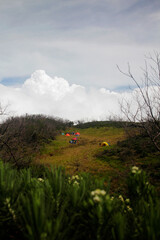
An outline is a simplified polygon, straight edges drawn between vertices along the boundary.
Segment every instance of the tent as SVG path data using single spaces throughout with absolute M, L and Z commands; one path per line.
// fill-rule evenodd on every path
M 78 136 L 81 134 L 78 132 L 76 132 L 75 135 Z
M 74 141 L 78 139 L 76 138 L 75 136 L 72 140 Z
M 65 135 L 63 132 L 62 135 Z
M 70 136 L 70 134 L 68 133 L 64 136 Z
M 102 146 L 110 146 L 110 144 L 106 142 L 102 142 L 101 145 Z

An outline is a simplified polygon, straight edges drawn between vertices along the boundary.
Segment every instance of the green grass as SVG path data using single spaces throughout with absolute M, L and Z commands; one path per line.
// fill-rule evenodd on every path
M 50 144 L 45 145 L 41 150 L 41 154 L 55 154 L 55 153 L 57 154 L 62 152 L 62 150 L 68 147 L 68 141 L 67 143 L 66 139 L 63 139 L 59 140 L 55 140 L 50 142 Z
M 123 129 L 114 127 L 108 127 L 90 128 L 84 129 L 72 128 L 66 130 L 70 132 L 75 131 L 80 131 L 80 135 L 78 144 L 72 145 L 68 141 L 75 136 L 66 137 L 59 134 L 55 140 L 47 143 L 35 158 L 32 167 L 18 171 L 7 164 L 3 165 L 0 161 L 0 227 L 3 231 L 0 232 L 1 239 L 31 239 L 54 240 L 69 239 L 78 240 L 93 239 L 97 240 L 110 239 L 135 240 L 142 239 L 160 239 L 160 233 L 159 227 L 160 217 L 160 206 L 159 202 L 160 182 L 160 155 L 149 142 L 146 136 L 141 137 L 137 135 L 127 140 Z M 92 193 L 97 189 L 106 191 L 103 197 L 96 194 L 96 199 Z M 111 146 L 107 147 L 102 147 L 98 144 L 104 141 L 110 142 Z M 130 170 L 135 165 L 141 168 L 131 173 Z M 150 181 L 154 186 L 149 183 Z
M 79 131 L 83 134 L 96 137 L 96 136 L 99 137 L 103 137 L 107 139 L 109 137 L 111 137 L 115 135 L 119 135 L 120 136 L 124 134 L 123 128 L 107 127 L 102 127 L 100 128 L 94 128 L 78 129 L 78 131 Z
M 74 136 L 67 137 L 61 135 L 57 136 L 56 140 L 55 140 L 50 143 L 45 145 L 41 152 L 41 163 L 43 160 L 43 155 L 45 159 L 44 164 L 45 164 L 48 160 L 51 165 L 53 159 L 53 165 L 56 160 L 57 157 L 61 157 L 61 163 L 64 162 L 64 164 L 71 159 L 76 158 L 77 158 L 77 161 L 82 161 L 84 157 L 86 160 L 95 161 L 100 159 L 96 158 L 96 154 L 99 150 L 100 148 L 99 143 L 103 142 L 104 141 L 109 142 L 111 145 L 116 143 L 118 139 L 119 140 L 124 139 L 124 133 L 123 129 L 118 128 L 120 129 L 101 127 L 103 128 L 96 129 L 92 128 L 84 129 L 81 130 L 76 128 L 68 129 L 69 132 L 75 131 L 79 131 L 81 134 L 79 138 L 78 136 L 78 144 L 73 145 L 69 143 L 69 139 L 70 141 Z
M 124 195 L 122 192 L 110 193 L 109 184 L 86 173 L 70 176 L 66 173 L 64 168 L 51 168 L 53 169 L 44 168 L 39 171 L 34 172 L 32 168 L 24 169 L 20 171 L 15 170 L 8 164 L 4 164 L 0 162 L 0 232 L 0 239 L 30 240 L 34 239 L 47 240 L 103 240 L 107 239 L 112 240 L 122 239 L 123 240 L 133 240 L 160 239 L 160 233 L 159 225 L 160 219 L 160 203 L 159 198 L 155 189 L 149 182 L 146 173 L 137 167 L 132 168 L 126 179 L 126 191 Z
M 78 131 L 81 135 L 78 138 L 78 144 L 70 144 L 69 140 L 73 138 L 74 136 L 67 137 L 62 135 L 57 136 L 56 140 L 51 142 L 50 144 L 46 144 L 40 155 L 37 156 L 35 160 L 36 163 L 40 164 L 56 166 L 61 166 L 65 167 L 67 173 L 72 175 L 76 173 L 86 172 L 91 174 L 99 179 L 104 178 L 108 181 L 108 178 L 112 178 L 113 185 L 113 189 L 117 189 L 117 182 L 113 179 L 120 179 L 120 177 L 124 171 L 124 167 L 119 160 L 116 159 L 116 157 L 110 158 L 112 157 L 105 158 L 105 160 L 98 155 L 105 150 L 110 149 L 119 141 L 125 138 L 124 130 L 122 128 L 108 127 L 94 128 L 80 129 L 72 127 L 65 132 L 74 132 Z M 98 144 L 104 141 L 108 142 L 112 145 L 109 147 L 102 147 Z M 125 176 L 122 181 L 124 182 Z
M 123 128 L 107 127 L 92 128 L 80 129 L 72 127 L 72 128 L 66 130 L 66 132 L 74 132 L 78 131 L 81 135 L 78 137 L 79 143 L 74 145 L 70 144 L 69 142 L 74 136 L 67 137 L 62 135 L 58 135 L 55 141 L 45 145 L 44 149 L 42 150 L 40 155 L 35 158 L 35 163 L 46 165 L 57 166 L 61 166 L 65 167 L 67 173 L 72 175 L 76 173 L 85 172 L 89 173 L 98 178 L 110 178 L 112 183 L 111 187 L 114 192 L 118 188 L 120 192 L 119 186 L 124 190 L 123 184 L 124 184 L 127 174 L 129 170 L 132 165 L 136 165 L 140 166 L 147 171 L 153 184 L 159 188 L 160 184 L 159 175 L 157 166 L 160 161 L 160 155 L 155 152 L 154 148 L 149 142 L 147 138 L 143 136 L 143 138 L 136 136 L 127 140 Z M 104 141 L 108 142 L 112 145 L 108 147 L 100 147 L 99 144 Z

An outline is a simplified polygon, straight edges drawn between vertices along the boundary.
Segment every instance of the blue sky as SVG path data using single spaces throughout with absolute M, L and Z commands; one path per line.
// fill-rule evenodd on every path
M 29 78 L 29 76 L 23 76 L 25 77 L 19 76 L 21 77 L 17 76 L 19 77 L 14 76 L 16 77 L 10 77 L 6 78 L 8 77 L 2 79 L 2 81 L 0 83 L 6 86 L 17 86 L 15 87 L 22 85 L 23 84 L 25 80 Z
M 47 0 L 0 0 L 0 98 L 0 102 L 5 106 L 6 104 L 10 106 L 10 113 L 19 114 L 31 113 L 29 114 L 42 113 L 67 118 L 72 120 L 89 118 L 92 119 L 104 119 L 112 114 L 112 109 L 117 115 L 118 111 L 118 102 L 122 95 L 128 90 L 128 94 L 130 94 L 130 85 L 134 88 L 133 82 L 118 70 L 117 65 L 125 72 L 130 64 L 131 70 L 138 82 L 140 82 L 143 75 L 142 67 L 144 66 L 145 56 L 151 54 L 155 51 L 160 53 L 160 0 Z M 126 95 L 129 99 L 130 95 Z
M 140 75 L 140 68 L 144 63 L 144 55 L 154 50 L 159 51 L 160 47 L 160 0 L 134 0 L 130 1 L 126 0 L 51 0 L 1 0 L 0 9 L 0 20 L 1 24 L 0 29 L 1 38 L 0 43 L 0 51 L 1 55 L 0 64 L 1 68 L 0 75 L 0 79 L 5 85 L 5 79 L 11 78 L 13 84 L 20 81 L 20 77 L 23 81 L 26 76 L 30 76 L 36 69 L 43 69 L 52 77 L 56 76 L 63 77 L 71 83 L 80 84 L 87 87 L 94 87 L 98 88 L 103 87 L 110 89 L 116 89 L 125 87 L 131 84 L 130 80 L 121 75 L 115 66 L 118 64 L 122 69 L 127 70 L 127 65 L 128 61 L 138 76 Z

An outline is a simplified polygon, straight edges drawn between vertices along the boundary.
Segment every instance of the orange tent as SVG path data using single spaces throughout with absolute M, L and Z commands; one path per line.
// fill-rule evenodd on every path
M 67 133 L 65 136 L 69 136 L 71 135 Z

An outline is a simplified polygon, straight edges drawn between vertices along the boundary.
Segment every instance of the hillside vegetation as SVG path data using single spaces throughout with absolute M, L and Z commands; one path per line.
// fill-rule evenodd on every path
M 71 122 L 56 118 L 44 116 L 45 115 L 25 115 L 27 116 L 13 117 L 8 119 L 0 125 L 0 156 L 5 162 L 9 162 L 16 166 L 20 168 L 27 166 L 31 163 L 33 157 L 40 149 L 43 145 L 50 142 L 50 141 L 55 139 L 57 134 L 62 130 L 64 130 L 72 124 Z
M 69 142 L 74 136 L 72 135 L 68 137 L 60 134 L 56 137 L 56 140 L 51 142 L 44 147 L 35 159 L 35 163 L 42 164 L 49 166 L 61 166 L 65 167 L 67 173 L 72 175 L 81 172 L 87 172 L 99 178 L 105 178 L 107 182 L 109 178 L 111 182 L 111 187 L 115 191 L 123 191 L 124 183 L 129 170 L 131 166 L 136 165 L 141 167 L 147 171 L 150 176 L 151 180 L 156 186 L 160 186 L 160 177 L 159 173 L 160 163 L 160 155 L 150 141 L 147 136 L 142 136 L 137 134 L 133 134 L 133 137 L 128 138 L 124 129 L 119 127 L 113 127 L 113 122 L 111 127 L 95 127 L 81 128 L 73 127 L 67 130 L 69 132 L 80 132 L 77 144 L 70 144 Z M 107 142 L 111 145 L 108 147 L 101 147 L 99 143 Z
M 36 163 L 45 164 L 43 165 L 61 166 L 65 167 L 67 173 L 71 174 L 75 174 L 79 172 L 87 172 L 97 177 L 104 177 L 108 179 L 109 176 L 114 175 L 118 177 L 121 171 L 116 167 L 115 169 L 112 165 L 105 162 L 96 157 L 96 154 L 104 150 L 99 144 L 105 141 L 109 142 L 113 146 L 118 140 L 122 140 L 126 137 L 123 129 L 112 128 L 105 127 L 97 129 L 91 128 L 83 129 L 73 128 L 67 130 L 70 132 L 74 132 L 79 131 L 80 135 L 78 138 L 78 144 L 70 144 L 68 141 L 74 137 L 74 134 L 69 137 L 62 135 L 58 135 L 55 141 L 53 141 L 45 146 L 45 147 L 41 152 L 36 158 Z M 121 170 L 124 168 L 122 166 Z
M 160 239 L 160 233 L 159 227 L 160 217 L 160 154 L 147 136 L 141 130 L 137 125 L 130 124 L 127 130 L 115 122 L 100 122 L 84 124 L 75 126 L 70 122 L 38 115 L 39 116 L 28 116 L 13 118 L 8 120 L 1 125 L 1 145 L 0 154 L 2 161 L 0 161 L 0 230 L 0 238 L 2 239 L 65 240 L 71 239 L 76 240 L 86 240 L 90 239 L 101 240 L 106 239 L 117 240 Z M 76 145 L 69 142 L 75 135 L 65 136 L 67 132 L 71 133 L 76 132 L 80 132 Z M 106 142 L 110 145 L 102 147 L 101 142 Z
M 39 239 L 54 240 L 70 239 L 73 240 L 89 240 L 87 239 L 103 240 L 107 239 L 112 240 L 121 239 L 125 240 L 132 239 L 139 239 L 143 240 L 150 239 L 160 239 L 160 233 L 159 225 L 160 219 L 160 202 L 154 187 L 148 181 L 147 175 L 137 167 L 133 166 L 126 180 L 127 191 L 125 195 L 119 194 L 109 194 L 109 189 L 103 181 L 97 180 L 86 174 L 73 175 L 72 177 L 68 176 L 62 168 L 58 168 L 50 170 L 48 168 L 44 168 L 40 178 L 39 173 L 31 168 L 18 171 L 10 167 L 10 165 L 0 162 L 0 230 L 0 239 L 31 239 L 35 240 Z

